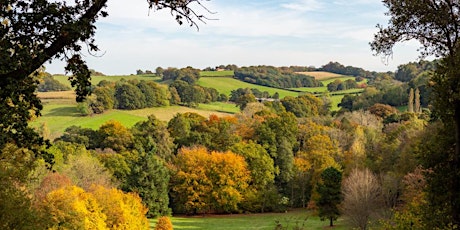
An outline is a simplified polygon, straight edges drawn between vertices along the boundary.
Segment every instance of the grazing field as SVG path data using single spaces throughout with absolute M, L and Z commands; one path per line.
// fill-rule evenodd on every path
M 255 88 L 261 91 L 267 91 L 272 95 L 278 91 L 280 98 L 287 96 L 293 96 L 295 97 L 299 95 L 299 93 L 286 90 L 273 88 L 254 84 L 247 83 L 233 78 L 225 77 L 204 77 L 199 79 L 197 83 L 202 86 L 215 88 L 217 90 L 221 93 L 228 95 L 230 95 L 231 91 L 240 88 Z
M 201 77 L 230 77 L 234 76 L 234 71 L 229 70 L 226 70 L 222 71 L 201 71 L 200 74 Z
M 172 217 L 171 219 L 174 229 L 189 230 L 193 229 L 208 230 L 213 230 L 217 229 L 222 230 L 232 230 L 236 229 L 247 230 L 274 230 L 278 222 L 283 228 L 281 229 L 295 229 L 295 227 L 304 227 L 303 229 L 321 230 L 328 228 L 329 221 L 321 221 L 317 216 L 313 216 L 310 212 L 299 210 L 284 213 L 249 214 L 203 216 L 189 217 Z M 342 230 L 351 228 L 344 219 L 339 218 L 339 220 L 334 223 L 335 227 L 332 229 Z M 156 221 L 151 219 L 151 229 L 154 228 Z

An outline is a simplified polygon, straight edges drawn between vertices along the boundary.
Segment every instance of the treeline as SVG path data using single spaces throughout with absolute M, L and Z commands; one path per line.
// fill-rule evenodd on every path
M 349 66 L 345 66 L 337 62 L 330 62 L 328 63 L 317 70 L 330 72 L 338 74 L 347 75 L 364 78 L 368 78 L 371 79 L 376 77 L 379 73 L 375 72 L 368 71 L 358 67 Z
M 313 77 L 300 74 L 296 73 L 289 69 L 283 68 L 285 69 L 278 68 L 271 66 L 252 66 L 250 67 L 243 67 L 235 70 L 234 75 L 239 80 L 254 84 L 272 87 L 277 88 L 288 88 L 311 87 L 315 87 L 322 86 L 322 83 Z

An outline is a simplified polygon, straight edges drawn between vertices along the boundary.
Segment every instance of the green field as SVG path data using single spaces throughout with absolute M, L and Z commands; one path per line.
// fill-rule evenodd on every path
M 198 80 L 198 84 L 204 87 L 211 87 L 217 89 L 221 93 L 228 95 L 230 95 L 231 91 L 240 88 L 255 88 L 261 91 L 267 91 L 272 95 L 278 91 L 280 98 L 287 96 L 293 96 L 295 97 L 299 95 L 297 92 L 288 91 L 288 90 L 279 89 L 247 83 L 233 78 L 227 77 L 203 77 Z
M 319 218 L 306 211 L 298 210 L 283 213 L 251 214 L 223 215 L 188 217 L 172 217 L 171 219 L 174 229 L 180 229 L 187 230 L 192 229 L 209 230 L 213 230 L 217 229 L 222 230 L 231 230 L 235 229 L 248 230 L 274 230 L 277 224 L 278 223 L 282 225 L 283 229 L 293 229 L 297 226 L 300 227 L 304 227 L 303 229 L 321 230 L 329 227 L 329 221 L 320 221 Z M 335 227 L 333 229 L 341 230 L 344 229 L 352 229 L 344 219 L 340 218 L 334 223 Z M 151 220 L 151 229 L 153 229 L 155 224 L 155 220 Z
M 200 74 L 201 77 L 230 77 L 234 76 L 234 71 L 229 70 L 226 70 L 222 71 L 201 71 Z

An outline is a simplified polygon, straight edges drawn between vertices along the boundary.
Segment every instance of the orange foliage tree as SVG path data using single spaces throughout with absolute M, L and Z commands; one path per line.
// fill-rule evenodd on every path
M 238 210 L 238 205 L 243 199 L 244 194 L 250 180 L 250 175 L 244 158 L 231 152 L 209 152 L 205 147 L 196 147 L 192 148 L 184 148 L 180 150 L 175 161 L 174 172 L 172 177 L 173 189 L 172 198 L 174 207 L 176 212 L 182 212 L 190 214 L 213 212 L 234 212 Z

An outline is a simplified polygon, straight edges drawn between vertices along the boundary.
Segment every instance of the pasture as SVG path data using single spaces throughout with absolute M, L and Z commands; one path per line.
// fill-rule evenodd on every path
M 293 96 L 295 97 L 299 95 L 299 93 L 291 91 L 269 87 L 252 84 L 228 77 L 203 77 L 198 80 L 197 84 L 202 85 L 200 86 L 214 88 L 219 92 L 230 96 L 231 91 L 240 88 L 255 88 L 263 92 L 266 91 L 272 95 L 277 92 L 279 93 L 281 99 L 287 96 Z
M 284 213 L 247 214 L 221 215 L 200 216 L 186 217 L 172 217 L 171 219 L 174 229 L 189 230 L 193 229 L 208 230 L 213 230 L 217 229 L 222 230 L 231 230 L 235 229 L 248 230 L 274 230 L 278 223 L 285 229 L 297 229 L 294 227 L 304 227 L 300 229 L 322 230 L 323 229 L 328 228 L 329 221 L 321 221 L 319 217 L 315 216 L 310 212 L 303 210 L 295 210 Z M 338 221 L 334 222 L 335 227 L 331 228 L 339 230 L 351 228 L 345 220 L 339 217 Z M 151 220 L 151 229 L 153 229 L 156 223 L 156 220 Z
M 233 77 L 234 75 L 234 71 L 230 70 L 226 70 L 222 71 L 201 71 L 200 73 L 200 77 Z
M 316 80 L 320 80 L 321 81 L 333 79 L 340 78 L 344 77 L 345 75 L 338 74 L 329 72 L 319 71 L 310 71 L 308 72 L 298 72 L 296 73 L 303 74 L 309 76 L 311 76 L 315 78 Z

